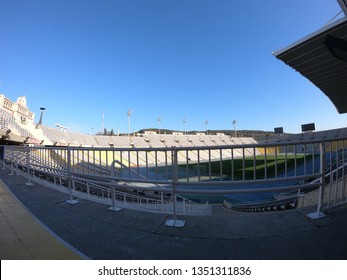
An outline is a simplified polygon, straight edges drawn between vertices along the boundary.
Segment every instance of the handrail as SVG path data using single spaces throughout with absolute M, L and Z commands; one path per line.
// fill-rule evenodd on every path
M 159 192 L 175 196 L 189 194 L 194 195 L 199 194 L 203 195 L 214 194 L 222 195 L 231 194 L 240 194 L 320 188 L 320 199 L 324 199 L 325 181 L 331 185 L 332 178 L 328 181 L 328 177 L 340 177 L 331 175 L 341 171 L 343 177 L 347 175 L 345 169 L 347 162 L 345 156 L 347 148 L 347 137 L 330 138 L 264 143 L 256 143 L 237 145 L 206 146 L 190 147 L 123 148 L 111 147 L 107 148 L 69 147 L 20 147 L 8 146 L 4 147 L 4 158 L 11 163 L 11 168 L 20 165 L 33 171 L 40 172 L 53 176 L 64 177 L 68 182 L 71 190 L 71 180 L 78 180 L 88 183 L 100 184 L 109 188 L 124 188 L 130 191 L 134 189 L 151 192 Z M 252 162 L 253 168 L 250 178 L 246 177 L 246 163 L 248 159 Z M 264 174 L 257 174 L 257 167 L 263 164 Z M 116 164 L 127 172 L 116 172 Z M 269 186 L 278 183 L 285 183 L 288 185 L 274 186 Z M 241 169 L 241 175 L 236 176 L 235 172 Z M 288 167 L 292 159 L 294 167 Z M 96 167 L 89 169 L 84 164 Z M 151 157 L 147 156 L 149 152 L 154 152 Z M 241 165 L 236 167 L 237 159 Z M 262 154 L 262 159 L 257 158 Z M 217 168 L 217 173 L 212 169 Z M 302 157 L 302 163 L 298 160 Z M 274 173 L 270 174 L 272 168 Z M 198 169 L 193 169 L 193 165 Z

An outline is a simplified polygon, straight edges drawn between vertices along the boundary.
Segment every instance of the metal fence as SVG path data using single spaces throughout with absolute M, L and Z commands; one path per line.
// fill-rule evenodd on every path
M 3 166 L 11 168 L 11 174 L 21 173 L 28 178 L 28 183 L 39 178 L 51 181 L 53 185 L 68 191 L 71 204 L 75 201 L 75 195 L 102 200 L 111 205 L 111 209 L 116 210 L 123 207 L 150 211 L 192 215 L 211 214 L 211 202 L 218 198 L 220 203 L 227 201 L 229 206 L 260 203 L 268 200 L 272 202 L 278 196 L 296 193 L 301 197 L 308 196 L 309 191 L 315 194 L 310 203 L 318 206 L 314 216 L 320 217 L 322 210 L 346 203 L 346 151 L 347 139 L 341 138 L 330 139 L 297 141 L 239 145 L 190 147 L 146 148 L 112 148 L 3 146 Z

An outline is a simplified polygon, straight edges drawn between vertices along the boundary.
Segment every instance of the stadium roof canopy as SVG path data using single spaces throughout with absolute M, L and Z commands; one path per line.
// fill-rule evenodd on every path
M 276 57 L 290 66 L 307 78 L 323 92 L 332 102 L 339 113 L 347 113 L 347 20 L 346 16 L 338 20 L 325 26 L 319 30 L 309 35 L 297 42 L 285 48 L 273 53 Z

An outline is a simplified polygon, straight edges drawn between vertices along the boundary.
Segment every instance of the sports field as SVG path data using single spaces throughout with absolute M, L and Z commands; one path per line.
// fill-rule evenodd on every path
M 289 154 L 287 155 L 267 155 L 266 157 L 263 155 L 259 155 L 255 157 L 238 158 L 231 160 L 231 159 L 222 161 L 222 163 L 219 161 L 208 163 L 201 163 L 201 165 L 205 166 L 208 171 L 210 167 L 212 173 L 220 174 L 222 169 L 222 173 L 224 176 L 228 176 L 232 177 L 236 180 L 249 180 L 269 178 L 273 178 L 277 175 L 282 174 L 287 170 L 287 172 L 296 168 L 301 165 L 305 162 L 305 154 L 297 154 L 295 155 Z M 312 160 L 312 155 L 306 155 L 306 161 Z

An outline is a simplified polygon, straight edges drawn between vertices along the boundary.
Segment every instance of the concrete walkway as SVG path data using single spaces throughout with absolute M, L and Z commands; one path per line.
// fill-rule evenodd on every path
M 173 228 L 164 226 L 166 221 L 171 216 L 123 209 L 118 212 L 107 211 L 108 206 L 80 199 L 78 204 L 72 205 L 66 203 L 67 195 L 36 183 L 32 186 L 26 186 L 26 179 L 20 176 L 9 176 L 9 170 L 0 170 L 0 177 L 12 193 L 7 192 L 6 187 L 1 187 L 0 255 L 1 259 L 68 259 L 84 258 L 82 254 L 92 259 L 195 259 L 269 259 L 347 259 L 347 206 L 329 212 L 326 218 L 314 221 L 306 217 L 305 210 L 292 210 L 280 212 L 246 213 L 225 210 L 220 206 L 214 206 L 212 216 L 197 217 L 193 216 L 177 217 L 186 221 L 185 228 Z M 40 222 L 31 216 L 26 209 L 30 211 Z M 12 194 L 21 201 L 20 204 Z M 59 241 L 56 236 L 65 241 Z M 21 202 L 26 208 L 22 207 Z
M 14 259 L 23 259 L 27 260 L 32 259 L 53 259 L 51 260 L 64 259 L 68 260 L 75 259 L 83 259 L 85 257 L 57 236 L 33 216 L 0 180 L 0 259 L 5 259 L 9 260 Z

